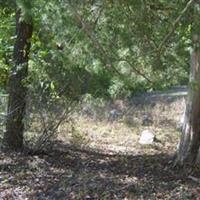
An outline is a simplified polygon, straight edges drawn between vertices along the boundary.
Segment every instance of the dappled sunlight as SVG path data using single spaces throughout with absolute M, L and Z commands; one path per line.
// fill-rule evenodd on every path
M 176 127 L 177 120 L 182 114 L 182 109 L 184 106 L 184 98 L 180 97 L 176 100 L 170 101 L 163 97 L 159 97 L 150 104 L 142 103 L 138 104 L 132 103 L 136 99 L 114 102 L 104 102 L 98 107 L 98 103 L 87 104 L 87 109 L 91 112 L 86 112 L 84 104 L 79 106 L 84 109 L 78 109 L 71 115 L 69 120 L 62 122 L 58 129 L 57 137 L 46 150 L 40 152 L 36 152 L 31 156 L 27 151 L 26 154 L 1 153 L 1 159 L 0 168 L 4 187 L 1 187 L 2 195 L 6 196 L 6 192 L 11 195 L 10 198 L 14 198 L 15 194 L 22 197 L 27 198 L 37 197 L 39 199 L 85 199 L 85 197 L 95 199 L 139 199 L 148 198 L 152 199 L 156 198 L 169 199 L 175 198 L 182 199 L 189 199 L 195 197 L 196 193 L 191 189 L 197 186 L 195 182 L 188 179 L 188 172 L 181 171 L 172 167 L 172 159 L 175 152 L 179 137 L 179 133 Z M 139 144 L 140 136 L 143 130 L 150 130 L 154 132 L 155 139 L 152 144 L 146 145 Z M 198 178 L 197 171 L 193 171 L 193 175 Z M 19 190 L 19 184 L 23 185 Z
M 164 98 L 157 98 L 154 102 L 153 108 L 150 103 L 149 105 L 142 102 L 143 98 L 142 96 L 140 105 L 135 105 L 130 102 L 134 102 L 134 98 L 128 101 L 119 100 L 122 106 L 114 111 L 118 113 L 117 117 L 110 121 L 110 110 L 116 106 L 115 102 L 105 102 L 101 104 L 101 110 L 98 106 L 93 107 L 92 105 L 88 104 L 86 108 L 94 113 L 87 114 L 84 109 L 79 111 L 79 115 L 75 113 L 71 118 L 71 123 L 62 123 L 59 130 L 58 138 L 67 143 L 72 143 L 84 147 L 84 146 L 94 148 L 105 151 L 128 153 L 138 152 L 147 150 L 155 153 L 162 148 L 162 152 L 175 151 L 176 146 L 180 135 L 177 129 L 178 120 L 181 116 L 183 112 L 182 110 L 184 106 L 184 98 L 180 97 L 175 101 L 169 102 Z M 158 142 L 153 143 L 152 148 L 146 148 L 138 143 L 142 130 L 151 130 L 154 132 Z M 99 118 L 97 113 L 99 109 L 100 109 Z M 138 102 L 140 100 L 136 97 Z M 84 105 L 82 105 L 83 109 Z
M 15 162 L 15 167 L 7 166 L 1 163 L 0 166 L 2 172 L 2 176 L 7 182 L 1 190 L 1 192 L 4 187 L 4 191 L 12 190 L 11 195 L 19 192 L 29 198 L 34 197 L 45 199 L 83 199 L 87 196 L 90 198 L 110 199 L 114 198 L 125 199 L 157 198 L 168 199 L 176 198 L 181 199 L 187 199 L 194 198 L 196 194 L 193 192 L 192 188 L 197 187 L 196 183 L 187 178 L 187 171 L 182 171 L 175 169 L 169 164 L 171 159 L 171 154 L 167 154 L 159 153 L 151 155 L 145 154 L 137 155 L 115 154 L 111 153 L 107 154 L 96 149 L 78 149 L 73 146 L 67 145 L 61 142 L 57 142 L 61 150 L 53 150 L 46 155 L 31 156 L 17 155 Z M 11 155 L 5 154 L 1 154 L 1 159 L 9 159 Z M 23 189 L 19 191 L 17 190 L 19 182 Z M 192 174 L 197 175 L 197 171 Z M 5 174 L 11 172 L 9 176 Z
M 198 1 L 193 0 L 183 1 L 140 1 L 136 0 L 124 1 L 103 1 L 97 0 L 75 1 L 66 0 L 56 1 L 0 0 L 0 161 L 0 200 L 138 200 L 189 200 L 194 199 L 200 200 L 200 167 L 197 162 L 200 157 L 200 89 L 200 54 L 199 45 L 200 41 L 199 22 L 200 18 Z

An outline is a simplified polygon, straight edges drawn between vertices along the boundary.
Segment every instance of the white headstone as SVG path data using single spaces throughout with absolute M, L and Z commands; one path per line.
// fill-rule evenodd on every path
M 139 141 L 140 144 L 152 144 L 154 141 L 155 136 L 153 132 L 149 130 L 145 130 L 143 131 L 142 131 Z

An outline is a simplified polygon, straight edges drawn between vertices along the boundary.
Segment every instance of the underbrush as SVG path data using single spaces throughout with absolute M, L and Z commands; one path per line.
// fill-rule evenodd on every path
M 200 179 L 199 168 L 195 168 L 192 170 L 173 168 L 172 158 L 175 152 L 180 135 L 177 125 L 182 114 L 183 114 L 185 101 L 183 96 L 175 98 L 168 96 L 158 96 L 157 94 L 156 98 L 149 96 L 126 100 L 104 101 L 101 99 L 91 99 L 83 102 L 79 106 L 70 116 L 67 120 L 63 120 L 57 130 L 56 136 L 52 141 L 50 148 L 46 149 L 45 154 L 41 154 L 29 155 L 21 153 L 0 153 L 0 199 L 70 199 L 74 200 L 91 199 L 122 199 L 126 200 L 158 199 L 198 199 L 200 195 L 199 184 L 198 180 Z M 138 142 L 142 131 L 147 129 L 150 130 L 155 134 L 156 140 L 150 145 L 142 145 Z

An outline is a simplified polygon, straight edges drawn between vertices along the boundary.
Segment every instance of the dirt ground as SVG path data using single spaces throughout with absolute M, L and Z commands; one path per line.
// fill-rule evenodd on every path
M 82 107 L 71 118 L 71 123 L 63 123 L 59 129 L 59 134 L 57 139 L 48 151 L 41 154 L 31 156 L 20 153 L 4 152 L 0 152 L 0 199 L 4 200 L 18 200 L 22 199 L 45 200 L 61 199 L 78 200 L 108 200 L 117 199 L 121 200 L 160 199 L 175 199 L 179 200 L 200 199 L 200 167 L 195 167 L 189 170 L 173 167 L 172 159 L 177 147 L 178 142 L 180 135 L 180 131 L 178 130 L 179 120 L 184 111 L 185 97 L 186 92 L 184 88 L 183 90 L 175 90 L 163 93 L 158 92 L 143 95 L 139 95 L 130 100 L 118 100 L 110 102 L 83 102 Z M 138 143 L 141 132 L 147 129 L 153 131 L 155 135 L 156 139 L 152 145 L 142 145 Z

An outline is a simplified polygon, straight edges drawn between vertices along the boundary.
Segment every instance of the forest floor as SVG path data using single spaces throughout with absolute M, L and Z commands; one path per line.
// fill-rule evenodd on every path
M 176 150 L 180 134 L 177 129 L 177 125 L 184 109 L 184 98 L 186 93 L 185 89 L 168 91 L 164 93 L 159 92 L 139 95 L 131 100 L 118 100 L 111 102 L 83 102 L 82 108 L 72 116 L 72 123 L 63 123 L 59 129 L 59 135 L 51 150 L 45 154 L 31 156 L 18 153 L 4 152 L 0 152 L 0 199 L 4 200 L 18 200 L 22 199 L 45 200 L 61 199 L 78 200 L 108 200 L 117 199 L 121 200 L 158 199 L 178 199 L 183 200 L 196 199 L 200 199 L 200 168 L 194 168 L 190 170 L 173 167 L 172 158 Z M 156 137 L 156 141 L 150 145 L 142 145 L 138 143 L 141 132 L 147 129 L 153 131 Z

